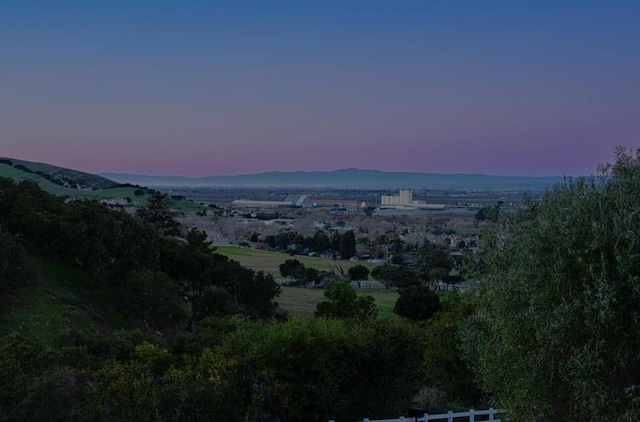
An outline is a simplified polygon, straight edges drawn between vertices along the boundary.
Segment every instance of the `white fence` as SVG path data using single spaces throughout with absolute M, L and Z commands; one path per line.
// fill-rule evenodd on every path
M 448 413 L 431 415 L 425 413 L 423 416 L 415 417 L 405 417 L 401 416 L 395 419 L 373 420 L 366 418 L 364 418 L 362 422 L 419 422 L 440 421 L 453 422 L 455 418 L 459 418 L 463 417 L 467 418 L 468 422 L 477 422 L 484 421 L 501 422 L 501 420 L 495 417 L 497 414 L 505 412 L 505 410 L 490 408 L 487 410 L 477 410 L 471 409 L 467 412 L 457 412 L 449 411 Z M 332 422 L 336 421 L 328 421 Z

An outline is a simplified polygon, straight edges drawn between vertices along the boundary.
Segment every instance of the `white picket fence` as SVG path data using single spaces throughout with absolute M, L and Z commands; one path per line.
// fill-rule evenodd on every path
M 497 414 L 505 412 L 505 410 L 490 408 L 487 410 L 477 410 L 471 409 L 467 412 L 457 412 L 449 411 L 448 413 L 431 415 L 425 413 L 424 415 L 416 418 L 414 417 L 405 417 L 401 416 L 395 419 L 371 420 L 365 417 L 362 422 L 417 422 L 442 421 L 453 422 L 455 418 L 459 418 L 464 417 L 468 418 L 468 422 L 490 421 L 495 422 L 501 422 L 501 420 L 495 417 Z M 488 419 L 483 417 L 488 415 Z M 479 416 L 483 418 L 476 419 Z M 331 422 L 336 422 L 332 420 Z

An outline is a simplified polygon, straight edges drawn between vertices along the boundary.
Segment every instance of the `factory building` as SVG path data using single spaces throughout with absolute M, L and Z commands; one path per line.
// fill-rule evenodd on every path
M 390 195 L 382 195 L 381 200 L 381 205 L 411 205 L 413 202 L 413 190 L 400 190 L 400 194 L 398 196 Z
M 413 201 L 413 190 L 400 190 L 399 195 L 381 195 L 381 209 L 410 209 L 433 210 L 443 210 L 448 207 L 444 204 L 428 204 L 423 201 Z
M 232 205 L 236 207 L 246 207 L 250 208 L 269 207 L 310 207 L 313 205 L 309 196 L 307 195 L 300 195 L 288 194 L 284 201 L 273 201 L 247 200 L 241 199 L 232 201 Z

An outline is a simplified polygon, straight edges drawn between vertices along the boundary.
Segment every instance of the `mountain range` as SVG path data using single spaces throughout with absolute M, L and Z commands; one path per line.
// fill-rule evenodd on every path
M 64 168 L 50 164 L 0 157 L 0 175 L 21 179 L 28 178 L 62 187 L 73 187 L 79 189 L 99 190 L 112 189 L 122 184 L 127 184 L 158 188 L 167 187 L 212 187 L 283 188 L 326 188 L 349 189 L 394 189 L 465 190 L 507 190 L 511 191 L 542 190 L 564 181 L 563 177 L 556 176 L 540 177 L 514 176 L 502 176 L 475 174 L 452 174 L 405 172 L 390 172 L 352 168 L 332 171 L 322 171 L 268 172 L 228 176 L 212 176 L 195 178 L 171 176 L 155 176 L 115 173 L 92 174 Z
M 100 175 L 114 181 L 152 187 L 274 187 L 323 188 L 394 189 L 405 188 L 409 189 L 480 190 L 543 190 L 555 184 L 564 182 L 564 178 L 559 176 L 541 177 L 511 176 L 500 176 L 473 174 L 451 174 L 404 172 L 390 172 L 350 168 L 332 171 L 292 172 L 269 172 L 228 176 L 212 176 L 195 178 L 167 176 L 151 176 L 115 173 L 101 173 Z

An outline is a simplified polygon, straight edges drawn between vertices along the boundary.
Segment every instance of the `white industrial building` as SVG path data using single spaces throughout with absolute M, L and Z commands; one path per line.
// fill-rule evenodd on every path
M 307 195 L 302 195 L 288 194 L 284 201 L 268 201 L 250 200 L 246 200 L 242 199 L 233 201 L 231 205 L 238 207 L 252 207 L 256 208 L 261 207 L 289 207 L 293 206 L 300 207 L 308 207 L 312 206 L 311 198 Z
M 413 202 L 413 190 L 400 190 L 400 194 L 398 196 L 390 195 L 382 195 L 381 200 L 381 205 L 411 205 Z
M 444 204 L 428 204 L 423 201 L 413 201 L 413 191 L 411 190 L 403 189 L 399 191 L 399 195 L 381 195 L 381 209 L 390 208 L 398 208 L 430 210 L 444 210 L 447 206 Z

